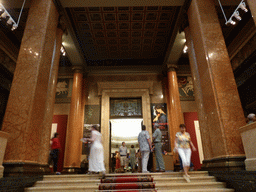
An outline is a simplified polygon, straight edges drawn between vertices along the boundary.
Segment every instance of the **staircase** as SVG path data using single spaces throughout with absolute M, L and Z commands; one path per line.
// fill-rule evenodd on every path
M 208 172 L 201 171 L 189 172 L 191 182 L 189 183 L 182 177 L 183 173 L 177 172 L 153 173 L 145 173 L 147 174 L 140 173 L 130 174 L 132 173 L 120 174 L 107 174 L 105 179 L 100 179 L 100 175 L 52 175 L 44 176 L 43 181 L 37 181 L 34 186 L 29 188 L 25 189 L 26 192 L 63 192 L 67 191 L 78 192 L 83 191 L 90 192 L 94 191 L 101 192 L 112 192 L 152 192 L 156 191 L 161 192 L 168 192 L 166 191 L 175 192 L 234 192 L 234 189 L 227 189 L 225 183 L 219 182 L 216 181 L 215 177 L 208 175 Z

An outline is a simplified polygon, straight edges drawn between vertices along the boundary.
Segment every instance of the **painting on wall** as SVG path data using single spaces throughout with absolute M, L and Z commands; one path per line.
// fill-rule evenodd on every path
M 69 102 L 67 103 L 71 102 L 71 98 L 72 90 L 73 79 L 67 78 L 59 78 L 57 81 L 56 91 L 56 95 L 55 97 L 56 103 L 64 103 Z
M 178 79 L 178 83 L 180 98 L 181 101 L 190 101 L 188 100 L 192 101 L 195 100 L 194 95 L 194 89 L 193 80 L 191 76 L 178 76 L 177 79 Z
M 151 114 L 152 120 L 152 134 L 155 130 L 155 126 L 156 128 L 158 126 L 162 133 L 162 145 L 163 143 L 162 149 L 163 151 L 170 152 L 170 145 L 168 129 L 167 112 L 167 107 L 166 103 L 162 103 L 158 104 L 151 104 L 151 110 L 152 116 Z

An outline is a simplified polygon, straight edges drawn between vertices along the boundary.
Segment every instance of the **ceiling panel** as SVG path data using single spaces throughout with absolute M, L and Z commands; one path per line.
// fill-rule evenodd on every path
M 92 7 L 82 8 L 78 7 L 70 8 L 66 8 L 68 14 L 72 23 L 77 36 L 80 41 L 80 45 L 83 51 L 86 60 L 126 59 L 151 59 L 164 58 L 169 41 L 170 36 L 172 32 L 176 17 L 180 7 L 168 6 L 135 6 L 131 7 Z

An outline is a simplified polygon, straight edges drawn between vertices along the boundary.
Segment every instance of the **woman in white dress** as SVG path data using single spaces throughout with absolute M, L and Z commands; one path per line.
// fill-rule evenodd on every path
M 98 131 L 96 126 L 92 126 L 91 131 L 91 138 L 85 140 L 91 142 L 90 152 L 89 159 L 89 172 L 102 172 L 103 178 L 105 178 L 105 172 L 104 159 L 104 155 L 102 141 L 101 137 L 102 137 L 101 133 Z

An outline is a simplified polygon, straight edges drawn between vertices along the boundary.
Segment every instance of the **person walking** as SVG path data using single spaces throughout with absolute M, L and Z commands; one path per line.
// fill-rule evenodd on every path
M 90 173 L 93 172 L 102 172 L 102 178 L 105 178 L 105 173 L 104 158 L 104 154 L 102 142 L 102 136 L 97 127 L 93 125 L 91 129 L 91 138 L 85 139 L 87 138 L 82 139 L 91 142 L 90 152 L 89 159 L 89 169 L 88 169 Z
M 192 150 L 195 151 L 196 151 L 196 149 L 193 144 L 191 140 L 190 135 L 187 131 L 186 133 L 186 128 L 185 124 L 180 124 L 180 132 L 176 132 L 175 149 L 173 150 L 177 151 L 180 156 L 182 160 L 184 172 L 184 179 L 188 182 L 190 182 L 190 176 L 188 175 L 189 167 L 190 169 L 191 154 L 191 150 L 190 145 L 192 146 Z
M 144 125 L 142 125 L 142 130 L 139 134 L 138 137 L 138 141 L 141 154 L 142 158 L 142 173 L 149 173 L 148 169 L 147 171 L 147 166 L 150 152 L 152 148 L 150 137 L 148 131 L 146 131 L 146 126 Z
M 162 145 L 161 140 L 162 138 L 162 134 L 161 130 L 160 130 L 158 125 L 155 125 L 155 130 L 153 134 L 153 140 L 155 147 L 156 164 L 156 171 L 159 172 L 165 172 L 165 166 L 162 154 Z
M 124 172 L 124 168 L 126 164 L 127 156 L 127 147 L 125 146 L 125 142 L 122 142 L 122 146 L 120 146 L 119 151 L 120 155 L 121 167 L 121 172 Z
M 56 132 L 54 135 L 54 136 L 51 141 L 51 147 L 50 158 L 49 163 L 50 165 L 53 160 L 53 170 L 56 175 L 60 175 L 62 173 L 58 172 L 57 171 L 58 164 L 59 154 L 61 150 L 61 147 L 59 139 L 59 133 Z

